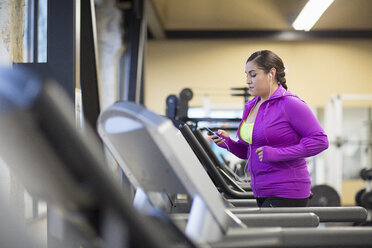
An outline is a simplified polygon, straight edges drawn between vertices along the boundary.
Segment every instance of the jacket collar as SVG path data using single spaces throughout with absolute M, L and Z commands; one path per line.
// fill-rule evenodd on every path
M 279 84 L 279 86 L 275 91 L 269 98 L 268 100 L 270 100 L 283 97 L 285 95 L 288 93 L 281 84 L 280 86 Z
M 265 102 L 280 98 L 286 95 L 290 95 L 291 93 L 284 89 L 285 88 L 281 85 L 279 85 L 279 86 L 275 91 L 269 98 L 269 99 L 265 101 Z M 252 100 L 246 103 L 246 106 L 252 105 L 253 106 L 259 99 L 259 97 L 254 97 Z

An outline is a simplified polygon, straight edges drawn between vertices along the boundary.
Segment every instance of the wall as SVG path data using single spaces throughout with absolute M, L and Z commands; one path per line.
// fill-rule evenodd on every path
M 208 95 L 212 104 L 241 104 L 243 100 L 239 97 L 230 97 L 232 87 L 246 87 L 244 68 L 246 60 L 250 54 L 257 50 L 266 49 L 272 50 L 280 56 L 288 68 L 287 81 L 289 90 L 303 98 L 309 105 L 317 107 L 324 107 L 330 94 L 337 93 L 350 93 L 361 94 L 372 93 L 372 85 L 370 81 L 372 77 L 372 40 L 328 40 L 306 41 L 272 41 L 245 39 L 235 40 L 225 39 L 221 40 L 150 40 L 147 47 L 145 103 L 148 108 L 160 114 L 165 114 L 165 99 L 170 94 L 178 94 L 184 87 L 190 87 L 194 93 L 194 98 L 190 101 L 191 106 L 202 106 L 203 96 Z M 354 102 L 353 105 L 364 105 L 360 104 Z

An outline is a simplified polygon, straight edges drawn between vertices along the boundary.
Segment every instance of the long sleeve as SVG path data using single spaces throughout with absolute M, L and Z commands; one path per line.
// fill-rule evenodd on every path
M 328 139 L 318 121 L 308 106 L 302 101 L 293 97 L 287 97 L 284 112 L 291 126 L 302 138 L 298 144 L 284 147 L 277 148 L 269 146 L 263 146 L 263 161 L 270 162 L 286 161 L 313 156 L 328 148 Z
M 249 145 L 246 143 L 240 140 L 236 141 L 233 140 L 229 137 L 222 136 L 225 140 L 225 142 L 220 145 L 219 146 L 219 147 L 224 148 L 231 152 L 232 153 L 236 156 L 242 159 L 246 159 L 248 158 L 247 154 L 248 148 Z

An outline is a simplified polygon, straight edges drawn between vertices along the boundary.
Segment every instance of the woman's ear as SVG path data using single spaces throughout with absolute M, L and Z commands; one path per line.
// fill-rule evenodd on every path
M 276 69 L 275 68 L 271 68 L 269 72 L 269 76 L 271 83 L 272 81 L 272 79 L 275 78 L 276 73 Z

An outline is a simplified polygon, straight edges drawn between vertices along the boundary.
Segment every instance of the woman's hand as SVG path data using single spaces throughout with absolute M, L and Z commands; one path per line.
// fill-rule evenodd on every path
M 208 132 L 208 134 L 212 140 L 215 144 L 219 145 L 225 142 L 225 139 L 222 137 L 228 137 L 228 133 L 224 130 L 219 129 L 215 135 L 210 135 Z
M 260 147 L 258 149 L 257 148 L 255 153 L 256 153 L 259 157 L 260 162 L 262 162 L 263 158 L 263 149 L 264 148 Z

